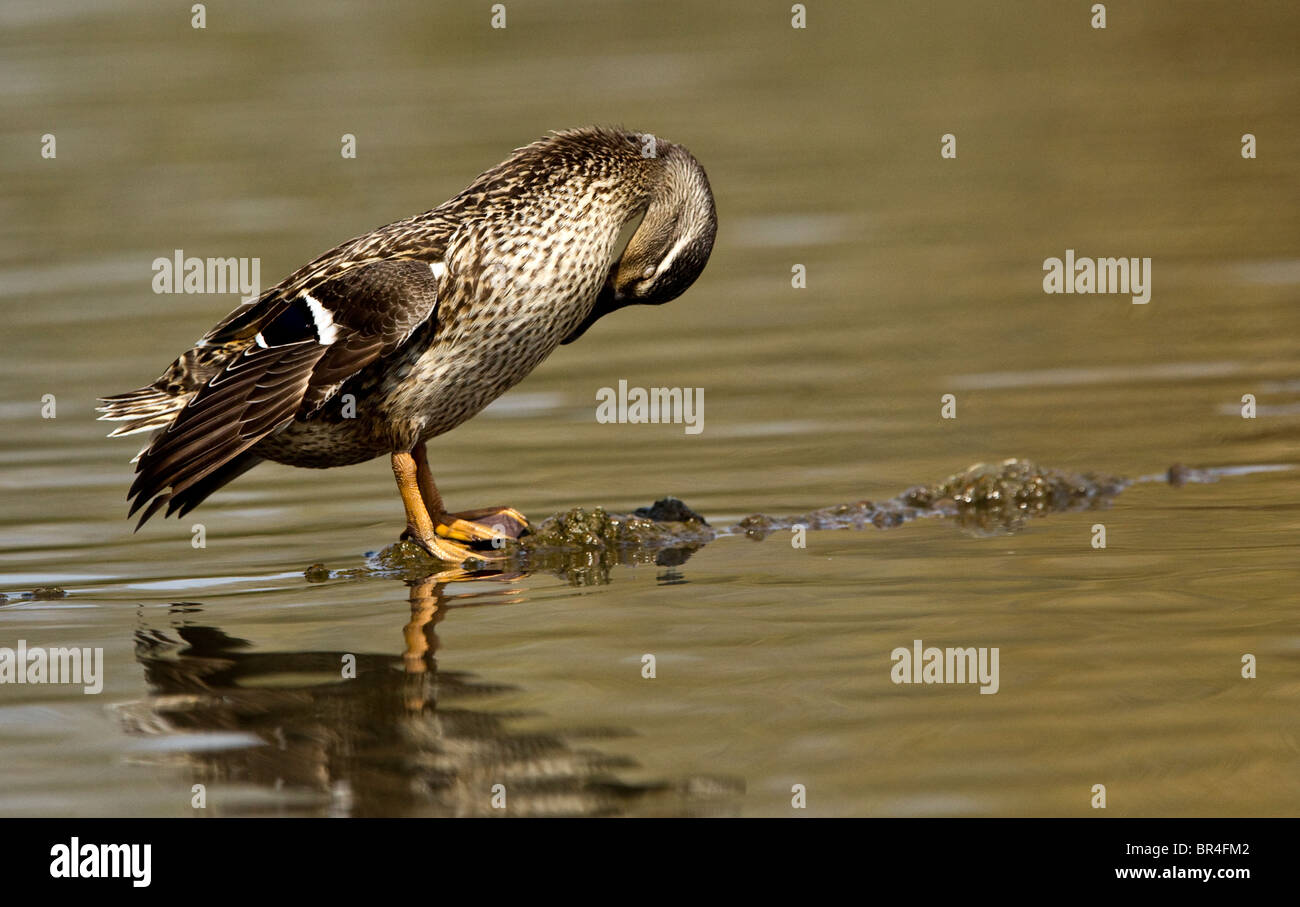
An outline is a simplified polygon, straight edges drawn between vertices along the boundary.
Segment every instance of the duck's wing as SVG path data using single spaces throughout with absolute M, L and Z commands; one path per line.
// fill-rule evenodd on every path
M 400 250 L 401 258 L 383 258 L 362 260 L 341 246 L 332 264 L 323 257 L 295 274 L 254 303 L 237 309 L 175 363 L 155 387 L 168 382 L 186 399 L 177 413 L 138 458 L 137 476 L 129 492 L 132 514 L 149 503 L 136 528 L 175 497 L 168 514 L 180 505 L 179 496 L 222 468 L 298 415 L 316 411 L 346 380 L 374 360 L 398 349 L 419 326 L 437 317 L 439 286 L 446 278 L 442 244 Z

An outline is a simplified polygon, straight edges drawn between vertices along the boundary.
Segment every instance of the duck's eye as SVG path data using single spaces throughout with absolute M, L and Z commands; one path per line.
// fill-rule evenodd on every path
M 655 273 L 655 266 L 647 266 L 642 273 L 642 278 L 647 279 L 647 280 L 653 277 Z

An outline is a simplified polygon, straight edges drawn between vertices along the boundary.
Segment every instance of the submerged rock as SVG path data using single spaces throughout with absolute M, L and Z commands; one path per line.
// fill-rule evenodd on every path
M 70 593 L 60 587 L 54 586 L 42 586 L 27 592 L 16 593 L 12 595 L 0 594 L 0 605 L 18 602 L 52 600 L 57 600 L 69 597 Z
M 1073 503 L 1115 493 L 1123 487 L 1123 480 L 1114 477 L 1091 474 L 1077 474 L 1042 468 L 1029 460 L 1009 459 L 999 464 L 978 464 L 950 477 L 931 490 L 936 499 L 951 498 L 961 507 L 974 507 L 986 509 L 1059 509 Z
M 390 545 L 378 552 L 372 552 L 369 556 L 373 565 L 382 571 L 418 577 L 428 574 L 430 564 L 438 563 L 426 552 L 412 541 L 404 539 Z M 342 575 L 348 575 L 348 571 L 344 571 Z
M 797 527 L 815 530 L 875 527 L 892 528 L 925 516 L 953 517 L 961 527 L 982 533 L 1010 531 L 1020 527 L 1027 517 L 1048 512 L 1087 508 L 1120 491 L 1126 484 L 1125 479 L 1091 474 L 1076 474 L 1043 468 L 1028 460 L 1010 459 L 997 464 L 977 464 L 932 485 L 911 487 L 891 500 L 875 503 L 866 500 L 824 508 L 799 516 L 777 518 L 757 513 L 740 521 L 737 529 L 749 537 L 760 540 L 775 531 Z
M 676 507 L 664 507 L 657 511 L 661 514 L 692 515 L 690 520 L 675 520 L 639 515 L 643 512 L 653 512 L 670 498 L 631 514 L 609 514 L 599 506 L 589 512 L 579 507 L 548 518 L 520 541 L 524 551 L 538 551 L 550 548 L 601 550 L 624 548 L 659 548 L 691 542 L 711 541 L 715 534 L 702 517 L 679 501 L 675 501 Z
M 1027 518 L 1048 513 L 1093 508 L 1125 488 L 1128 481 L 1116 477 L 1089 473 L 1079 474 L 1043 468 L 1029 460 L 1009 459 L 997 464 L 977 464 L 931 487 L 907 491 L 903 498 L 913 506 L 941 512 L 955 517 L 961 526 L 986 531 L 1010 531 L 1022 525 Z
M 520 540 L 521 558 L 531 568 L 555 570 L 576 584 L 608 583 L 608 571 L 615 565 L 637 565 L 675 566 L 685 562 L 695 551 L 717 536 L 700 514 L 675 499 L 667 498 L 631 514 L 609 514 L 599 506 L 588 512 L 580 507 L 550 517 Z
M 639 508 L 633 512 L 634 515 L 658 522 L 695 522 L 708 526 L 706 519 L 679 499 L 672 497 L 666 497 L 655 502 L 652 506 Z
M 304 572 L 305 578 L 310 582 L 323 582 L 331 579 L 331 573 L 324 563 L 314 563 L 306 568 Z

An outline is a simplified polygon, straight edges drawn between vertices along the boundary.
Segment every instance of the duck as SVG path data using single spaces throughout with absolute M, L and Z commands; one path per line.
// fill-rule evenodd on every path
M 101 420 L 121 422 L 108 436 L 154 433 L 136 459 L 128 517 L 142 510 L 136 532 L 155 514 L 184 516 L 215 492 L 263 461 L 320 469 L 389 457 L 407 522 L 401 535 L 438 560 L 459 564 L 497 549 L 530 531 L 526 516 L 510 506 L 448 512 L 434 479 L 429 442 L 470 419 L 530 373 L 558 347 L 581 338 L 597 320 L 629 305 L 662 305 L 682 295 L 699 278 L 711 254 L 717 230 L 716 206 L 706 171 L 686 148 L 651 134 L 604 126 L 551 132 L 479 175 L 464 191 L 429 211 L 391 223 L 338 245 L 231 312 L 146 387 L 100 399 Z

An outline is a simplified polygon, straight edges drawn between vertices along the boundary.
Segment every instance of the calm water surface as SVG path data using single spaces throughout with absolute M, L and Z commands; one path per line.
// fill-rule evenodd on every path
M 322 472 L 263 465 L 186 518 L 131 533 L 123 502 L 137 439 L 106 440 L 93 398 L 143 385 L 238 301 L 234 296 L 154 295 L 151 262 L 160 255 L 259 256 L 264 286 L 341 240 L 440 203 L 513 149 L 550 129 L 610 121 L 686 143 L 710 171 L 722 226 L 710 266 L 688 295 L 664 308 L 621 311 L 557 354 L 485 414 L 432 445 L 439 483 L 454 508 L 510 503 L 536 518 L 579 505 L 626 510 L 675 493 L 717 524 L 897 493 L 979 462 L 1026 456 L 1048 466 L 1138 477 L 1169 468 L 1300 462 L 1300 281 L 1294 4 L 1151 3 L 1112 13 L 1104 32 L 1068 3 L 816 5 L 803 32 L 754 4 L 510 3 L 507 29 L 489 29 L 487 5 L 210 3 L 206 30 L 191 29 L 187 9 L 136 3 L 7 2 L 0 12 L 0 592 L 0 645 L 103 647 L 105 688 L 94 697 L 65 686 L 0 686 L 0 815 L 193 815 L 191 785 L 206 783 L 210 815 L 491 815 L 490 787 L 506 783 L 511 814 L 789 815 L 792 785 L 806 785 L 809 813 L 824 815 L 1087 815 L 1093 784 L 1106 784 L 1110 815 L 1294 814 L 1300 810 L 1300 638 L 1296 616 L 1300 483 L 1286 470 L 1180 487 L 1138 484 L 1102 513 L 1054 514 L 1011 534 L 979 537 L 932 519 L 889 530 L 813 532 L 802 550 L 787 537 L 719 539 L 679 566 L 617 567 L 598 583 L 547 573 L 443 583 L 365 574 L 367 555 L 396 539 L 402 512 L 385 462 Z M 890 651 L 917 638 L 938 646 L 999 646 L 1001 690 L 892 684 Z M 1041 262 L 1064 253 L 1152 258 L 1153 298 L 1044 295 Z M 595 391 L 618 383 L 705 388 L 704 426 L 596 424 Z M 958 159 L 940 160 L 942 134 L 957 135 Z M 958 419 L 938 418 L 945 393 L 958 395 Z M 1258 159 L 1240 157 L 1244 132 L 1258 136 Z M 1242 654 L 1257 656 L 1258 679 L 1241 679 Z M 1090 547 L 1093 523 L 1106 523 L 1108 548 Z M 1258 419 L 1240 418 L 1242 395 L 1256 395 Z M 314 583 L 302 571 L 318 561 L 336 572 Z M 339 156 L 342 134 L 357 136 L 356 160 Z M 39 157 L 43 134 L 57 136 L 57 159 Z M 807 266 L 807 289 L 791 289 L 793 264 Z M 205 525 L 207 548 L 191 547 L 193 522 Z M 656 679 L 640 676 L 645 653 L 657 657 Z

